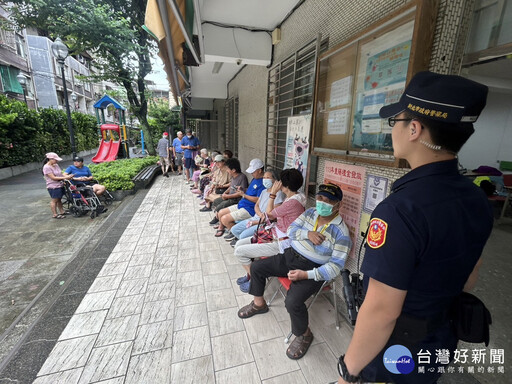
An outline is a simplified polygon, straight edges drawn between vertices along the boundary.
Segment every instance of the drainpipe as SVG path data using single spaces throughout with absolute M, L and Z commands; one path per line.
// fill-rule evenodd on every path
M 199 0 L 193 0 L 194 6 L 194 11 L 195 19 L 197 27 L 197 31 L 199 40 L 200 50 L 201 56 L 200 54 L 201 63 L 204 64 L 205 62 L 204 56 L 205 58 L 204 42 L 202 30 L 201 17 L 200 18 Z

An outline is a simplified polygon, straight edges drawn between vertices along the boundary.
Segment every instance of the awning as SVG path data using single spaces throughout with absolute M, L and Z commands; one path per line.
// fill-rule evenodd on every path
M 113 98 L 107 95 L 104 95 L 101 99 L 94 104 L 94 108 L 101 109 L 106 109 L 108 105 L 113 104 L 116 109 L 125 111 L 127 109 L 124 107 L 118 102 Z

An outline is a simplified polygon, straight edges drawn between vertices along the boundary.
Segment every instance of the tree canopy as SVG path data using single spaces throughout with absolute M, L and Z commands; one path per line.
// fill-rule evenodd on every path
M 147 0 L 75 0 L 71 1 L 53 0 L 12 0 L 11 14 L 19 27 L 34 27 L 42 34 L 52 38 L 61 37 L 70 50 L 70 54 L 77 54 L 87 51 L 93 54 L 95 66 L 100 70 L 93 78 L 114 82 L 124 87 L 131 111 L 138 119 L 149 140 L 151 136 L 148 127 L 147 115 L 148 103 L 144 79 L 151 71 L 150 55 L 156 51 L 156 45 L 149 35 L 143 28 L 146 5 Z M 154 148 L 148 146 L 149 152 L 154 153 Z

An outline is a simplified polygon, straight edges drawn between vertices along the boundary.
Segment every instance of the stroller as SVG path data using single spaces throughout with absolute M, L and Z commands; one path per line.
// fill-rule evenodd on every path
M 67 200 L 66 202 L 70 213 L 77 217 L 90 213 L 90 217 L 93 219 L 99 214 L 104 212 L 107 210 L 98 197 L 93 191 L 91 186 L 84 184 L 79 184 L 75 185 L 66 179 L 65 184 L 66 196 Z M 112 204 L 113 196 L 106 190 L 104 194 L 104 201 L 106 205 Z

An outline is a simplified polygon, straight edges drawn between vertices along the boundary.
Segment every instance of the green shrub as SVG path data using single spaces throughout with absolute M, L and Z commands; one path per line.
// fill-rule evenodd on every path
M 71 154 L 70 137 L 67 122 L 67 117 L 64 111 L 49 108 L 38 111 L 28 109 L 24 103 L 0 95 L 0 168 L 42 161 L 46 152 L 55 152 L 61 155 Z M 75 134 L 75 143 L 77 151 L 87 150 L 97 148 L 99 144 L 96 121 L 93 116 L 73 111 L 72 116 L 73 129 Z
M 157 162 L 158 158 L 150 156 L 151 157 L 127 159 L 122 159 L 110 162 L 106 162 L 98 164 L 92 164 L 89 167 L 95 179 L 109 190 L 129 190 L 135 188 L 132 179 L 133 177 L 144 168 Z

